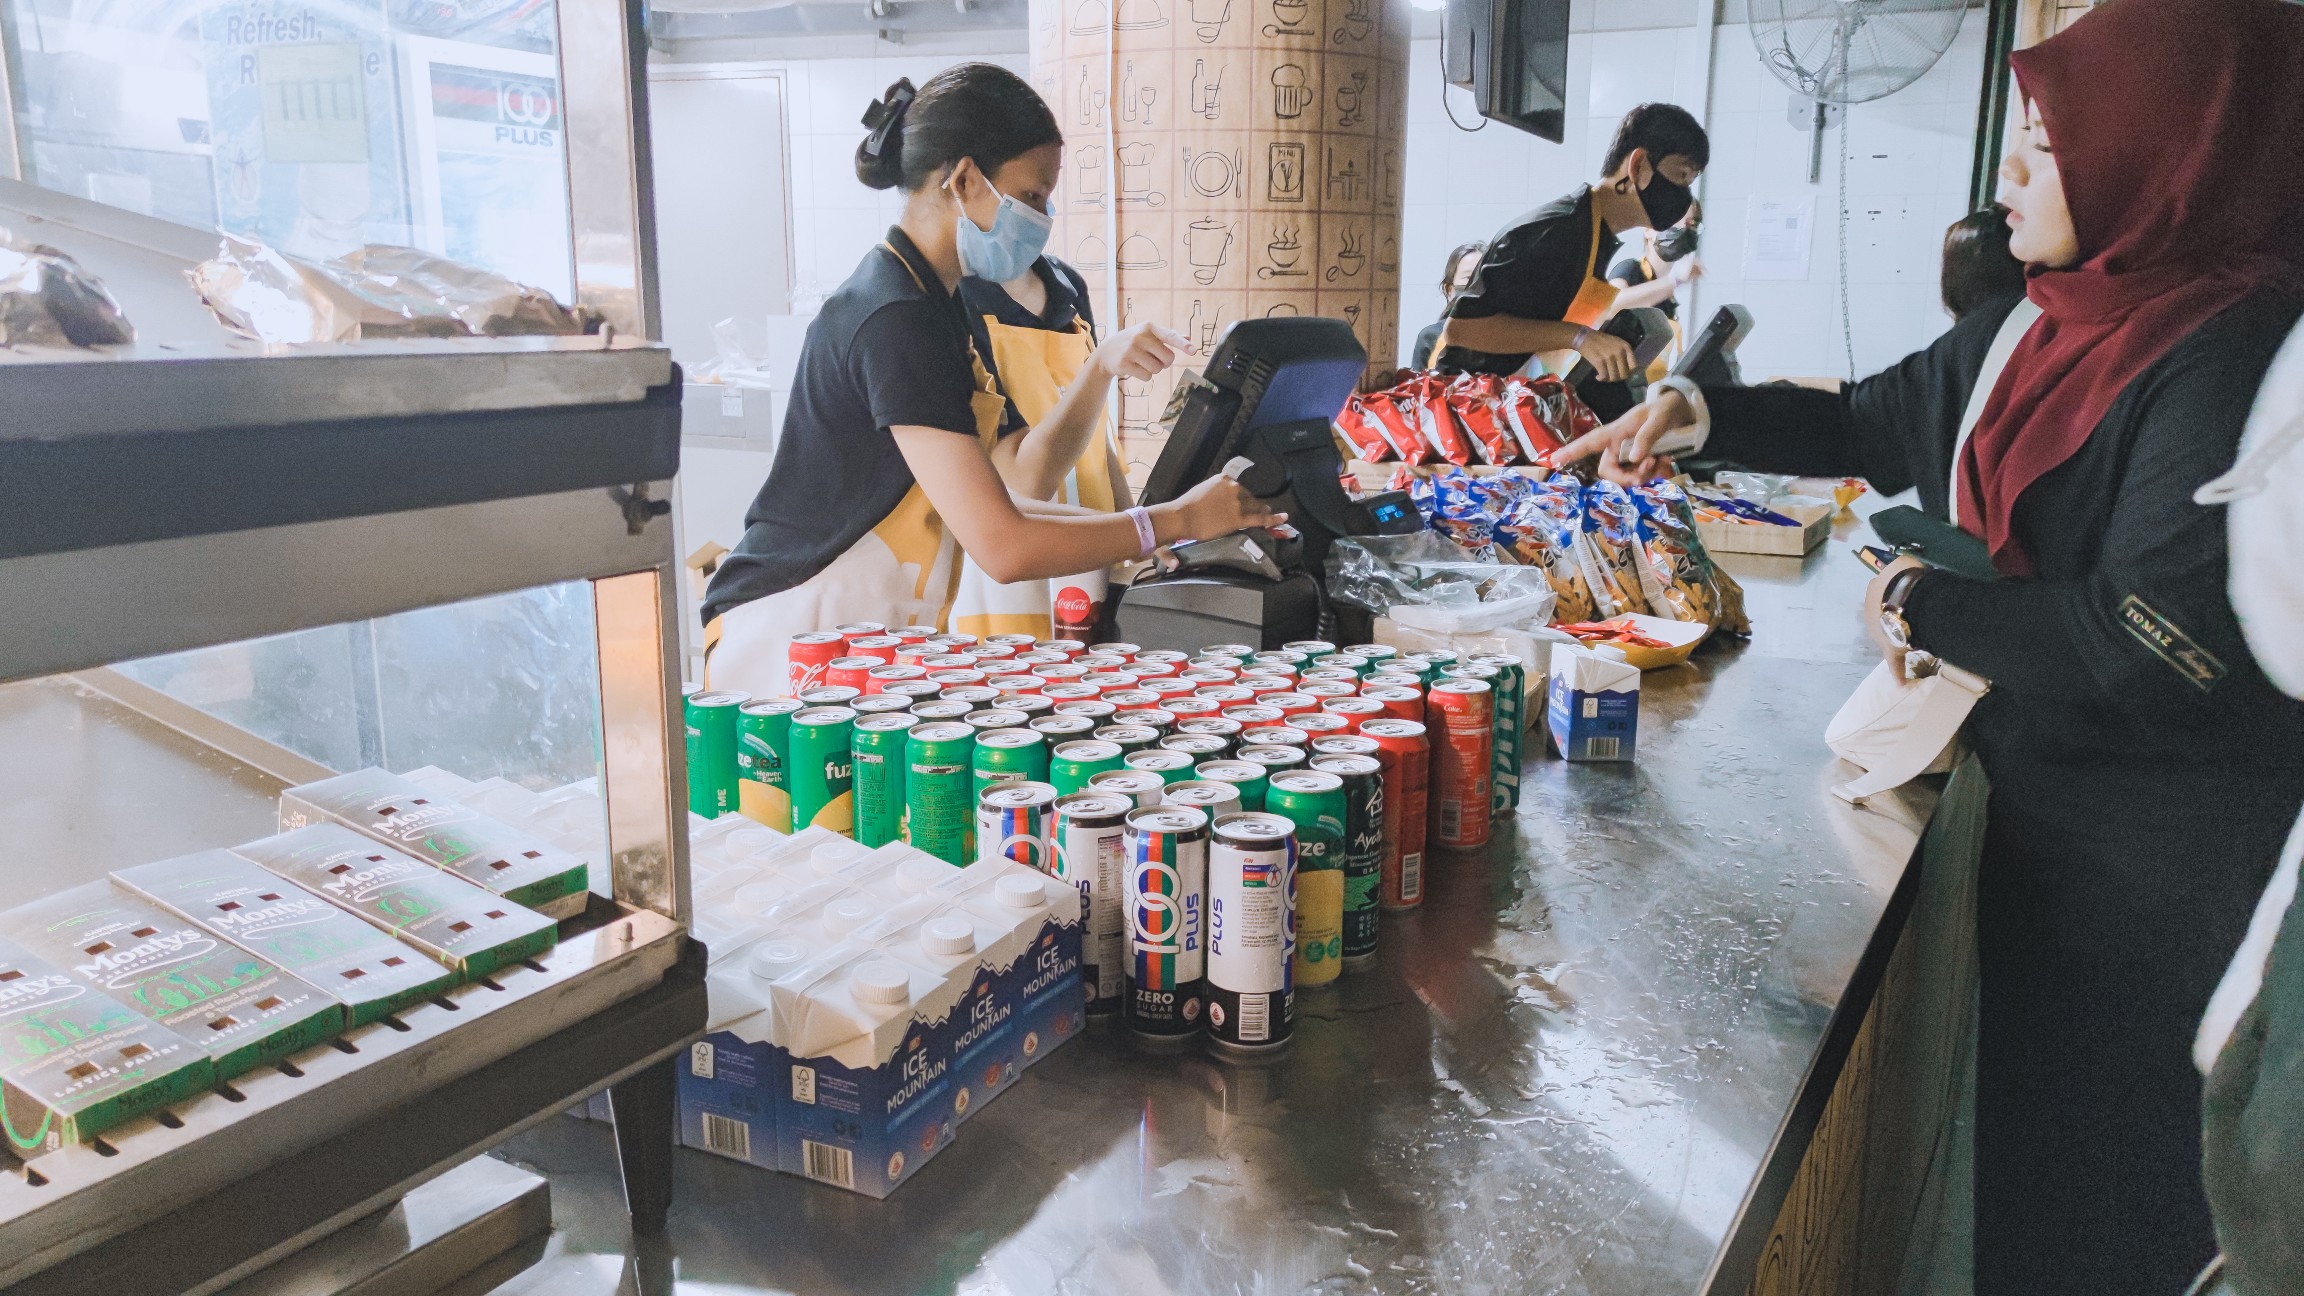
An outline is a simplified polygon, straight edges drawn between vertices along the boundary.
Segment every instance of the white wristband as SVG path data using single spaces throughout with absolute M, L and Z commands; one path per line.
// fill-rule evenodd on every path
M 1139 558 L 1151 555 L 1157 547 L 1156 535 L 1149 510 L 1143 506 L 1136 506 L 1125 510 L 1125 515 L 1134 523 L 1139 543 Z
M 1647 400 L 1654 403 L 1665 391 L 1676 392 L 1686 401 L 1695 420 L 1693 426 L 1670 433 L 1652 449 L 1654 453 L 1669 455 L 1685 455 L 1701 450 L 1708 439 L 1710 424 L 1708 405 L 1700 385 L 1685 375 L 1669 375 L 1650 385 Z
M 1571 341 L 1570 350 L 1580 352 L 1582 347 L 1588 339 L 1592 331 L 1589 326 L 1579 326 L 1578 330 Z

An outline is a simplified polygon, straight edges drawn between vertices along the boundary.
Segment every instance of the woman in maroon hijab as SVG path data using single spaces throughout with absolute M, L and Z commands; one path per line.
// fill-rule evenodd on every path
M 2231 463 L 2258 381 L 2304 306 L 2295 244 L 2304 225 L 2304 7 L 2275 0 L 2108 0 L 2060 35 L 2011 58 L 2028 111 L 2000 174 L 2014 253 L 2031 265 L 2027 294 L 1973 312 L 1929 348 L 1842 392 L 1675 385 L 1559 455 L 1663 469 L 1652 449 L 1666 432 L 1697 432 L 1706 454 L 1780 472 L 1866 476 L 1884 493 L 1915 487 L 1923 507 L 1982 540 L 1999 580 L 1900 563 L 1875 580 L 1863 615 L 1886 648 L 1884 608 L 1912 644 L 1993 681 L 1967 729 L 1993 785 L 1979 891 L 1981 1004 L 1976 1133 L 1976 1291 L 1982 1296 L 2179 1292 L 2215 1251 L 2199 1170 L 2199 1083 L 2186 1058 L 2194 1027 L 2304 797 L 2304 706 L 2274 689 L 2252 662 L 2226 597 L 2225 511 L 2192 503 L 2192 491 Z M 2009 357 L 1965 442 L 1962 417 L 2004 326 Z

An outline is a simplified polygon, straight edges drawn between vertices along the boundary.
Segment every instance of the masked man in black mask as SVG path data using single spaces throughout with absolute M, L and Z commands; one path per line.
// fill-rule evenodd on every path
M 1519 372 L 1535 356 L 1554 372 L 1566 372 L 1580 356 L 1591 364 L 1595 376 L 1579 392 L 1603 419 L 1630 408 L 1631 397 L 1623 382 L 1633 375 L 1635 359 L 1631 345 L 1598 329 L 1615 304 L 1619 288 L 1606 278 L 1624 234 L 1636 230 L 1673 231 L 1693 205 L 1692 186 L 1709 161 L 1708 137 L 1691 114 L 1674 104 L 1643 104 L 1625 115 L 1607 155 L 1602 179 L 1517 218 L 1493 238 L 1469 286 L 1451 301 L 1434 368 L 1501 375 Z

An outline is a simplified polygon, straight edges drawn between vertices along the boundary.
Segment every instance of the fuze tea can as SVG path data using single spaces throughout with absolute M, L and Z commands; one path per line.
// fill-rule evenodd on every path
M 785 834 L 793 831 L 789 787 L 789 727 L 792 714 L 802 709 L 802 704 L 789 697 L 748 702 L 738 707 L 736 750 L 738 811 L 747 817 Z
M 1203 762 L 1195 768 L 1197 780 L 1229 783 L 1237 789 L 1244 811 L 1262 811 L 1268 775 L 1266 767 L 1253 761 L 1220 760 Z
M 1266 811 L 1286 819 L 1293 825 L 1296 848 L 1296 933 L 1293 974 L 1297 985 L 1324 985 L 1336 979 L 1342 967 L 1345 894 L 1346 802 L 1341 778 L 1331 773 L 1307 769 L 1275 773 L 1268 782 Z
M 1486 681 L 1450 676 L 1433 685 L 1427 697 L 1432 737 L 1432 777 L 1431 798 L 1434 844 L 1444 848 L 1475 848 L 1487 845 L 1490 835 L 1491 809 L 1490 782 L 1494 757 L 1494 723 L 1491 691 Z
M 1128 948 L 1122 1009 L 1123 1023 L 1133 1032 L 1153 1039 L 1187 1039 L 1199 1029 L 1203 1006 L 1205 959 L 1205 910 L 1209 834 L 1207 817 L 1195 808 L 1165 805 L 1130 811 L 1124 820 L 1127 873 L 1122 902 L 1127 923 Z
M 974 860 L 974 825 L 971 764 L 976 732 L 963 723 L 933 722 L 918 724 L 908 733 L 905 782 L 906 838 L 912 846 L 956 866 L 965 866 Z
M 1166 745 L 1168 740 L 1164 739 L 1161 747 L 1127 754 L 1124 758 L 1126 768 L 1151 772 L 1159 775 L 1165 784 L 1193 779 L 1195 767 L 1201 757 L 1187 751 L 1170 749 Z
M 1517 657 L 1510 654 L 1481 654 L 1468 659 L 1466 666 L 1495 672 L 1489 680 L 1493 691 L 1496 745 L 1492 781 L 1492 808 L 1498 817 L 1506 816 L 1519 805 L 1521 767 L 1528 724 L 1525 668 Z
M 1319 755 L 1310 762 L 1311 770 L 1338 776 L 1344 801 L 1342 959 L 1349 965 L 1373 956 L 1377 948 L 1384 852 L 1382 763 L 1375 755 Z
M 1028 728 L 1005 728 L 988 731 L 978 730 L 973 757 L 972 793 L 979 803 L 986 790 L 1000 782 L 1047 781 L 1049 760 L 1047 739 L 1044 735 Z
M 792 714 L 790 785 L 795 830 L 815 826 L 852 837 L 854 830 L 852 727 L 857 714 L 844 706 L 811 707 Z
M 1124 768 L 1122 750 L 1117 744 L 1097 739 L 1085 739 L 1060 743 L 1053 748 L 1050 755 L 1049 780 L 1063 795 L 1085 790 L 1093 776 L 1098 773 Z
M 978 801 L 975 826 L 979 861 L 1006 859 L 1052 875 L 1057 872 L 1054 854 L 1056 789 L 1038 780 L 997 783 L 983 791 Z
M 906 802 L 905 785 L 910 730 L 920 724 L 919 718 L 899 711 L 858 717 L 852 726 L 853 786 L 855 797 L 855 838 L 862 846 L 877 847 L 903 838 Z
M 1208 948 L 1206 974 L 1208 1039 L 1221 1051 L 1260 1053 L 1283 1047 L 1293 1032 L 1293 970 L 1296 939 L 1296 846 L 1289 818 L 1276 814 L 1244 813 L 1227 817 L 1215 827 L 1208 862 Z
M 1122 910 L 1126 860 L 1125 819 L 1135 804 L 1127 797 L 1091 790 L 1062 797 L 1056 803 L 1056 876 L 1076 888 L 1081 896 L 1083 923 L 1082 976 L 1090 1014 L 1108 1014 L 1120 1011 L 1126 958 L 1125 929 Z
M 683 704 L 689 758 L 689 810 L 708 819 L 736 811 L 739 804 L 737 758 L 739 709 L 750 699 L 745 693 L 712 690 L 687 696 Z
M 1195 779 L 1167 785 L 1163 791 L 1163 804 L 1193 807 L 1203 811 L 1212 821 L 1241 811 L 1241 801 L 1238 786 L 1226 782 Z
M 1361 726 L 1360 735 L 1376 741 L 1384 768 L 1386 848 L 1380 894 L 1381 907 L 1389 911 L 1419 907 L 1423 898 L 1430 746 L 1423 723 L 1387 718 L 1367 721 Z

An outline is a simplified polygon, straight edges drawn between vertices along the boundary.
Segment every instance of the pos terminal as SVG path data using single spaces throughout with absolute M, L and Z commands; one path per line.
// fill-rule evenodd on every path
M 1253 642 L 1265 648 L 1320 635 L 1327 604 L 1321 582 L 1327 549 L 1337 536 L 1413 533 L 1424 524 L 1405 494 L 1394 490 L 1351 499 L 1340 481 L 1343 465 L 1330 427 L 1366 370 L 1367 356 L 1346 322 L 1317 316 L 1247 319 L 1227 327 L 1202 374 L 1183 376 L 1162 419 L 1170 433 L 1138 502 L 1149 506 L 1175 498 L 1218 471 L 1231 471 L 1249 491 L 1290 516 L 1286 527 L 1173 546 L 1177 570 L 1143 574 L 1118 597 L 1116 634 L 1128 641 L 1154 647 L 1192 649 L 1213 641 Z

